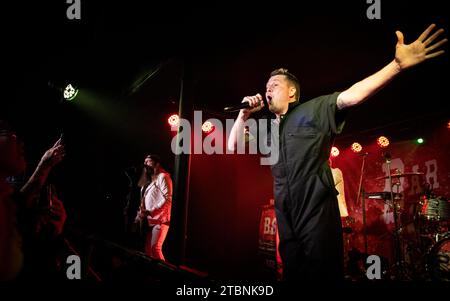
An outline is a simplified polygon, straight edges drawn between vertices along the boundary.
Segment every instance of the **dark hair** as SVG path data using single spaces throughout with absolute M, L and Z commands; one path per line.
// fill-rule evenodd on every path
M 149 154 L 145 157 L 148 158 L 150 158 L 152 160 L 156 163 L 159 163 L 160 165 L 161 161 L 161 160 L 159 156 L 155 154 Z
M 289 72 L 288 69 L 282 68 L 278 68 L 270 73 L 270 76 L 283 75 L 284 75 L 287 80 L 294 86 L 296 90 L 295 95 L 295 100 L 298 101 L 300 97 L 300 85 L 299 81 L 296 76 Z

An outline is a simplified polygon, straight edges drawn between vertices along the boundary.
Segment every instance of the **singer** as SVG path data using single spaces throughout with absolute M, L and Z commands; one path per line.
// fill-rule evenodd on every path
M 328 159 L 334 137 L 342 131 L 347 109 L 364 102 L 381 89 L 402 72 L 429 59 L 441 55 L 444 51 L 436 51 L 438 47 L 445 43 L 447 39 L 436 40 L 443 30 L 441 29 L 431 34 L 436 25 L 432 24 L 412 44 L 405 44 L 403 34 L 397 30 L 397 41 L 394 59 L 378 72 L 358 82 L 346 90 L 315 98 L 307 102 L 299 103 L 300 87 L 297 78 L 286 69 L 278 69 L 272 72 L 266 86 L 265 95 L 269 109 L 275 116 L 273 123 L 279 124 L 279 161 L 271 166 L 274 183 L 275 208 L 280 241 L 279 250 L 283 263 L 283 279 L 288 280 L 329 280 L 334 281 L 343 279 L 343 251 L 342 230 L 337 198 Z M 259 111 L 264 105 L 261 94 L 244 97 L 243 102 L 249 102 L 250 108 L 241 110 L 233 126 L 228 142 L 228 149 L 234 150 L 237 142 L 244 133 L 244 123 L 252 113 Z

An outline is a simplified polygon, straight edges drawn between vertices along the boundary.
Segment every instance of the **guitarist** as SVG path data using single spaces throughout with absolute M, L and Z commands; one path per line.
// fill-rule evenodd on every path
M 152 258 L 166 261 L 162 252 L 162 247 L 169 228 L 171 211 L 172 197 L 172 181 L 169 173 L 162 168 L 160 157 L 151 153 L 144 159 L 144 169 L 140 180 L 138 184 L 141 188 L 141 204 L 135 221 L 141 224 L 141 233 L 145 235 L 145 253 Z

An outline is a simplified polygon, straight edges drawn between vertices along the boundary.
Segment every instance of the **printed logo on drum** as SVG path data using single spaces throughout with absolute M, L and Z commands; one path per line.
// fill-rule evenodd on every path
M 369 266 L 368 266 L 366 271 L 366 275 L 369 280 L 380 279 L 381 279 L 381 260 L 379 256 L 375 255 L 371 255 L 367 257 L 366 262 Z

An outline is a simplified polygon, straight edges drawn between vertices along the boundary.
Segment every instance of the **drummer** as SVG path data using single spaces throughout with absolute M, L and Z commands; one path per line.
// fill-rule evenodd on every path
M 330 157 L 329 161 L 329 165 L 330 165 L 335 185 L 335 189 L 336 189 L 338 193 L 337 197 L 339 208 L 341 218 L 344 218 L 349 216 L 348 212 L 345 198 L 344 183 L 343 175 L 342 171 L 338 168 L 333 168 L 332 165 L 332 161 Z

